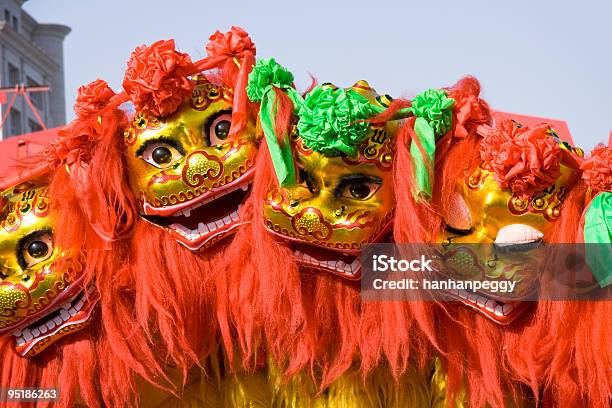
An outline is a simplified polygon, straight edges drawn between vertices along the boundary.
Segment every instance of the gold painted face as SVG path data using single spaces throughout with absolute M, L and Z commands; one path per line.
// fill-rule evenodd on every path
M 390 229 L 394 206 L 394 198 L 392 182 L 392 166 L 394 155 L 394 140 L 398 127 L 397 123 L 390 122 L 385 125 L 370 126 L 368 138 L 360 147 L 356 157 L 328 157 L 305 146 L 302 139 L 294 132 L 292 143 L 299 172 L 299 185 L 275 189 L 268 194 L 264 207 L 264 222 L 270 231 L 280 237 L 291 242 L 300 263 L 336 274 L 349 279 L 360 279 L 361 266 L 358 256 L 362 244 L 380 241 Z M 365 81 L 360 81 L 352 87 L 376 104 L 381 101 Z
M 86 326 L 96 303 L 95 299 L 86 299 L 79 284 L 81 276 L 82 260 L 74 258 L 70 254 L 55 247 L 53 243 L 53 223 L 49 215 L 49 201 L 46 184 L 41 181 L 23 183 L 3 193 L 4 202 L 0 217 L 0 333 L 11 332 L 16 338 L 16 350 L 19 354 L 29 357 L 34 356 L 59 339 Z
M 209 247 L 216 242 L 234 233 L 241 222 L 238 216 L 239 207 L 246 197 L 252 181 L 257 147 L 257 140 L 253 123 L 249 123 L 247 129 L 238 136 L 230 136 L 232 96 L 231 90 L 201 78 L 189 99 L 171 117 L 159 118 L 144 114 L 137 114 L 125 136 L 126 152 L 130 186 L 138 201 L 140 213 L 147 220 L 166 229 L 176 240 L 192 250 Z
M 578 177 L 573 169 L 561 165 L 561 175 L 554 184 L 526 200 L 520 198 L 508 189 L 501 189 L 484 162 L 477 168 L 466 172 L 464 178 L 457 181 L 456 193 L 451 198 L 450 208 L 445 209 L 446 232 L 438 239 L 449 251 L 443 255 L 445 273 L 448 277 L 464 280 L 505 280 L 517 282 L 514 291 L 503 295 L 487 292 L 459 296 L 459 300 L 497 322 L 503 324 L 511 323 L 524 309 L 527 303 L 521 301 L 538 291 L 539 275 L 538 265 L 542 252 L 536 249 L 546 241 L 562 211 L 564 200 L 568 190 Z M 582 150 L 563 146 L 577 154 L 582 155 Z M 487 244 L 474 246 L 460 244 Z

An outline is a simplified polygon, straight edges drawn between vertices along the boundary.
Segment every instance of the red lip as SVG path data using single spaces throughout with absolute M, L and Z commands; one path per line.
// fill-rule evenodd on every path
M 467 298 L 450 292 L 445 292 L 448 296 L 479 313 L 496 323 L 502 325 L 507 325 L 511 323 L 528 308 L 529 303 L 522 301 L 518 301 L 500 302 L 489 298 L 484 304 L 476 300 L 476 296 L 481 296 L 477 294 L 474 294 L 474 299 Z
M 207 244 L 214 240 L 216 241 L 234 232 L 232 231 L 241 225 L 246 224 L 238 220 L 237 220 L 218 229 L 208 234 L 202 235 L 195 239 L 190 239 L 182 235 L 176 231 L 171 229 L 170 232 L 172 237 L 177 241 L 189 249 L 193 251 L 198 250 Z
M 298 263 L 301 265 L 330 273 L 338 276 L 344 279 L 352 281 L 359 281 L 361 278 L 361 272 L 362 264 L 358 257 L 347 255 L 342 256 L 343 259 L 332 251 L 328 251 L 330 255 L 326 257 L 321 254 L 315 254 L 307 249 L 308 245 L 299 246 L 302 251 L 294 249 L 294 255 Z
M 72 333 L 80 330 L 87 326 L 99 299 L 98 295 L 91 288 L 87 291 L 75 296 L 77 297 L 71 302 L 85 303 L 81 306 L 76 306 L 72 303 L 72 307 L 80 308 L 76 312 L 71 308 L 69 313 L 66 309 L 60 311 L 66 316 L 61 319 L 58 315 L 52 320 L 60 319 L 54 323 L 50 320 L 54 313 L 52 312 L 47 316 L 48 322 L 41 321 L 39 327 L 33 328 L 21 328 L 29 333 L 29 340 L 25 340 L 27 335 L 24 333 L 17 334 L 12 332 L 16 339 L 15 351 L 23 357 L 34 357 L 40 353 L 56 341 Z M 43 330 L 44 326 L 48 327 Z

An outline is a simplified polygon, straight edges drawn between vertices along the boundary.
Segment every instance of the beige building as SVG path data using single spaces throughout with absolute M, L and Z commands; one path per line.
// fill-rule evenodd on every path
M 58 24 L 39 23 L 21 7 L 26 0 L 0 0 L 0 87 L 50 85 L 50 91 L 30 93 L 30 98 L 46 126 L 50 128 L 65 124 L 66 116 L 64 75 L 63 46 L 64 39 L 70 31 L 69 27 Z M 0 131 L 0 139 L 41 130 L 39 123 L 23 97 L 17 97 L 6 123 Z M 0 108 L 3 115 L 7 106 L 3 104 Z

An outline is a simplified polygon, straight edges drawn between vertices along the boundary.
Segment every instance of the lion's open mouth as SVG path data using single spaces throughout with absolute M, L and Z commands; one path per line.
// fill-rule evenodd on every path
M 152 215 L 142 215 L 146 220 L 167 229 L 176 240 L 191 250 L 195 251 L 205 246 L 209 246 L 233 232 L 238 227 L 242 224 L 239 213 L 242 203 L 248 198 L 252 183 L 248 181 L 204 200 L 199 201 L 168 216 Z
M 361 277 L 361 272 L 362 264 L 357 255 L 345 254 L 341 252 L 313 246 L 306 244 L 301 244 L 293 243 L 292 247 L 297 260 L 300 264 L 329 272 L 350 280 L 359 280 Z
M 446 261 L 443 265 L 444 270 L 438 271 L 435 279 L 456 281 L 460 279 L 467 280 L 513 280 L 515 285 L 510 292 L 500 293 L 484 290 L 473 291 L 458 289 L 448 289 L 443 292 L 452 299 L 456 300 L 473 309 L 499 324 L 509 324 L 527 308 L 528 304 L 526 300 L 533 296 L 537 291 L 537 268 L 534 262 L 530 262 L 524 258 L 525 254 L 542 245 L 542 241 L 539 237 L 530 241 L 526 240 L 507 242 L 499 240 L 493 244 L 495 251 L 495 260 L 498 264 L 491 267 L 504 273 L 509 273 L 509 277 L 487 278 L 482 270 L 474 268 L 484 262 L 479 257 L 478 252 L 471 247 L 463 245 L 457 245 L 451 250 L 447 250 L 445 257 Z M 522 257 L 512 257 L 517 254 Z
M 31 323 L 26 327 L 12 331 L 12 335 L 16 338 L 16 352 L 24 357 L 33 357 L 41 352 L 50 345 L 61 338 L 69 334 L 80 330 L 87 325 L 98 301 L 97 295 L 94 294 L 93 286 L 86 291 L 81 291 L 75 295 L 58 305 L 43 317 Z
M 502 301 L 498 299 L 493 299 L 479 292 L 474 292 L 463 290 L 450 289 L 444 293 L 451 298 L 460 302 L 466 306 L 471 308 L 499 324 L 505 325 L 510 323 L 523 312 L 529 303 L 522 301 Z

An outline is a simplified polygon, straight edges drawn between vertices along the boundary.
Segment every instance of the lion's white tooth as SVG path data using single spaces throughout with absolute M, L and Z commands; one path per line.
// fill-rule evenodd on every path
M 477 305 L 481 307 L 484 307 L 486 303 L 487 299 L 486 298 L 482 296 L 478 296 L 477 301 Z
M 24 337 L 25 341 L 29 341 L 33 339 L 34 337 L 30 330 L 28 329 L 24 329 L 23 332 L 23 339 Z
M 71 316 L 73 316 L 77 314 L 79 312 L 76 309 L 72 308 L 71 307 L 68 311 Z
M 500 303 L 495 309 L 494 313 L 499 316 L 504 316 L 502 305 Z
M 232 223 L 232 220 L 229 214 L 228 216 L 224 217 L 223 220 L 224 224 L 226 224 L 227 225 Z
M 215 231 L 217 228 L 216 224 L 213 222 L 209 222 L 207 225 L 208 230 L 211 232 Z
M 62 318 L 60 316 L 56 316 L 53 320 L 54 321 L 56 325 L 60 326 L 63 322 Z
M 207 227 L 204 223 L 202 223 L 202 222 L 198 224 L 198 230 L 201 235 L 207 234 L 209 231 Z
M 22 332 L 22 331 L 18 329 L 16 330 L 15 330 L 11 333 L 13 336 L 17 337 L 21 336 Z
M 215 223 L 218 229 L 219 228 L 220 228 L 224 226 L 223 220 L 216 220 Z
M 180 227 L 179 230 L 184 236 L 188 236 L 190 234 L 191 230 L 184 226 L 180 224 L 179 223 Z
M 191 213 L 191 208 L 185 208 L 182 213 L 186 217 L 190 217 Z
M 248 192 L 249 186 L 247 183 L 246 185 L 244 185 L 240 186 L 241 189 L 246 192 L 247 190 Z
M 68 302 L 65 302 L 60 305 L 60 307 L 63 309 L 68 310 L 71 306 L 72 305 Z
M 37 328 L 35 328 L 31 330 L 31 332 L 34 337 L 38 337 L 41 334 L 39 329 Z
M 67 310 L 61 309 L 60 311 L 60 315 L 63 320 L 66 321 L 71 317 Z
M 46 323 L 46 327 L 50 330 L 52 330 L 55 326 L 55 325 L 54 321 L 51 320 Z
M 485 308 L 490 311 L 494 313 L 495 307 L 497 304 L 497 302 L 491 299 L 489 299 L 485 304 Z

